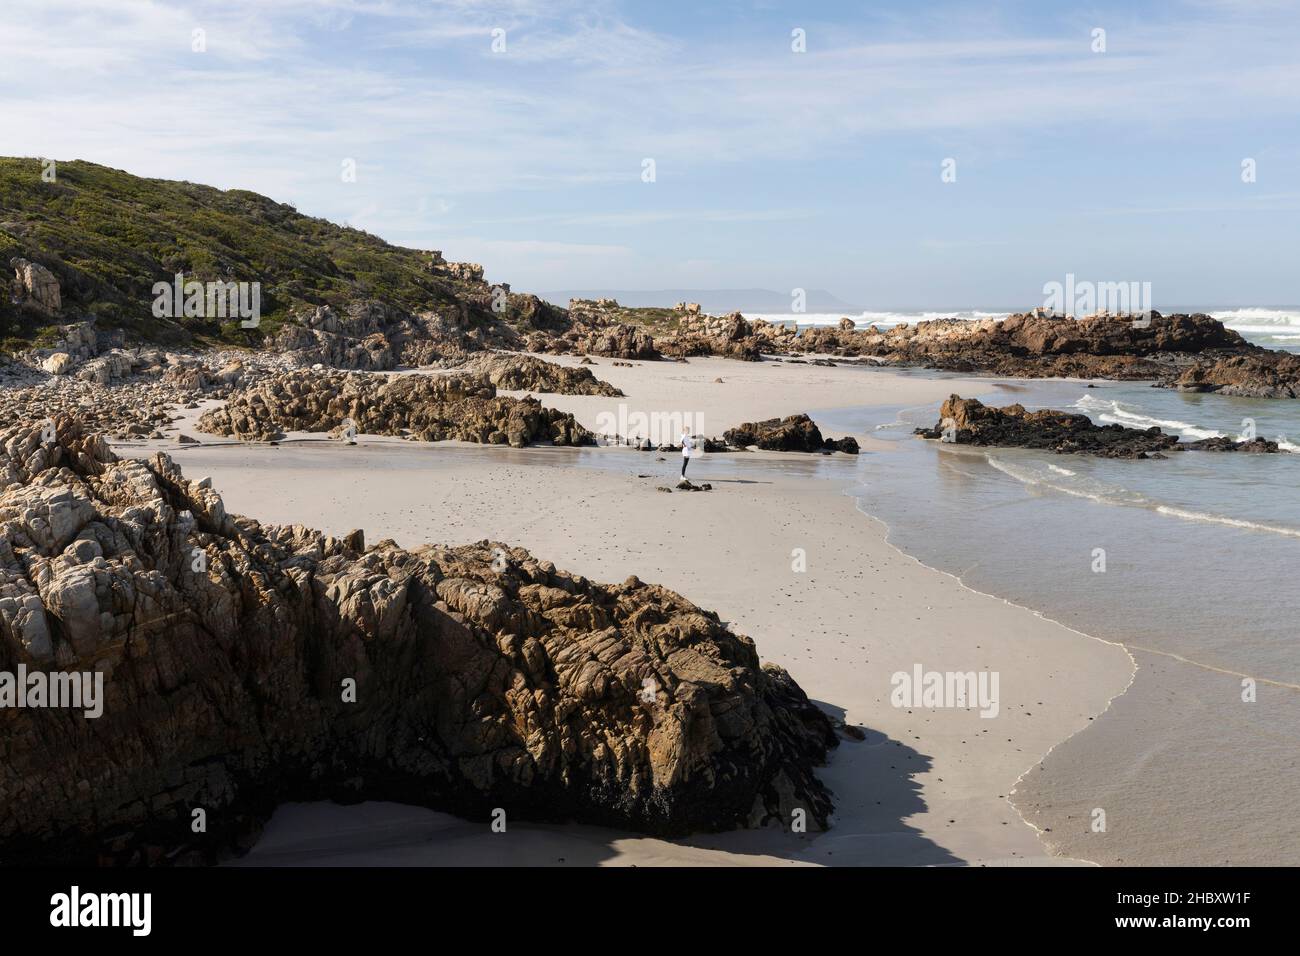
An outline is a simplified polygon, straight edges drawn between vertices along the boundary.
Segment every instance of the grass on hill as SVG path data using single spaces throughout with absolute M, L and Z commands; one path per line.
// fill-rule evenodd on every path
M 468 289 L 428 271 L 426 252 L 394 246 L 371 234 L 300 214 L 291 206 L 245 190 L 222 190 L 193 183 L 144 178 L 85 161 L 58 162 L 54 182 L 43 181 L 41 161 L 27 158 L 0 158 L 0 268 L 10 277 L 9 260 L 17 255 L 41 262 L 61 280 L 64 323 L 84 314 L 96 316 L 101 327 L 125 329 L 129 340 L 177 344 L 257 344 L 283 323 L 292 311 L 325 304 L 340 308 L 357 299 L 376 299 L 412 312 L 450 304 Z M 261 283 L 261 324 L 257 330 L 242 330 L 237 319 L 153 317 L 153 283 L 171 280 L 179 271 L 187 280 Z M 15 307 L 7 294 L 0 295 L 0 341 L 8 351 L 49 337 L 49 319 L 32 309 Z

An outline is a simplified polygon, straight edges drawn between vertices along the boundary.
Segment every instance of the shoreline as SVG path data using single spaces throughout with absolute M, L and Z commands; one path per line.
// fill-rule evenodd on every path
M 952 578 L 964 589 L 980 596 L 1003 602 L 1010 607 L 1029 612 L 1044 621 L 1063 628 L 1079 636 L 1107 646 L 1121 648 L 1129 658 L 1131 671 L 1128 683 L 1107 701 L 1104 708 L 1090 719 L 1090 724 L 1104 717 L 1115 702 L 1132 688 L 1141 665 L 1133 653 L 1134 648 L 1123 642 L 1111 640 L 1084 632 L 1027 605 L 1018 604 L 993 593 L 982 591 L 965 582 L 961 576 L 927 564 L 918 557 L 907 552 L 890 541 L 891 530 L 886 520 L 861 509 L 861 498 L 846 490 L 846 494 L 854 497 L 862 514 L 882 527 L 885 540 L 901 554 L 911 559 L 923 568 Z M 1008 793 L 1007 802 L 1026 824 L 1033 829 L 1050 853 L 1059 858 L 1075 860 L 1095 866 L 1103 866 L 1099 862 L 1065 854 L 1058 843 L 1045 836 L 1046 830 L 1032 821 L 1014 799 L 1021 784 L 1036 765 L 1040 767 L 1055 751 L 1089 728 L 1085 725 L 1051 746 L 1045 753 L 1021 773 Z
M 499 539 L 599 581 L 634 575 L 668 586 L 755 639 L 761 658 L 784 665 L 824 710 L 867 728 L 866 742 L 846 739 L 819 774 L 836 795 L 832 829 L 806 838 L 748 830 L 669 841 L 593 828 L 528 826 L 534 851 L 512 850 L 521 863 L 573 862 L 579 845 L 588 847 L 587 860 L 620 864 L 770 864 L 1059 865 L 1092 861 L 1058 856 L 1010 798 L 1021 779 L 1056 747 L 1101 715 L 1132 681 L 1131 654 L 1120 660 L 1098 651 L 1107 643 L 964 585 L 959 578 L 927 566 L 888 541 L 888 525 L 860 507 L 850 488 L 861 484 L 862 470 L 888 461 L 888 444 L 866 435 L 862 456 L 762 453 L 708 454 L 687 472 L 693 479 L 714 482 L 712 494 L 663 496 L 632 474 L 652 472 L 667 485 L 676 481 L 675 456 L 622 450 L 515 449 L 363 437 L 351 449 L 325 440 L 284 445 L 121 445 L 122 455 L 184 450 L 177 458 L 190 474 L 209 474 L 231 510 L 271 523 L 303 523 L 335 534 L 360 526 L 372 542 L 395 534 L 403 544 Z M 544 394 L 544 403 L 585 417 L 616 403 L 687 407 L 722 368 L 732 372 L 728 400 L 717 404 L 725 420 L 751 408 L 744 420 L 836 407 L 925 403 L 946 396 L 954 381 L 891 371 L 798 366 L 777 376 L 815 381 L 791 403 L 769 386 L 771 367 L 698 359 L 691 362 L 598 369 L 628 396 L 618 399 Z M 381 812 L 368 808 L 281 807 L 244 865 L 310 860 L 385 864 L 449 862 L 468 846 L 492 859 L 503 848 L 476 824 L 409 807 Z M 1002 720 L 983 720 L 971 709 L 902 711 L 889 705 L 888 675 L 916 664 L 963 671 L 985 666 L 1003 677 Z M 331 845 L 303 821 L 329 817 L 329 829 L 360 827 L 390 848 Z M 412 821 L 410 834 L 434 828 L 441 836 L 414 849 L 391 832 L 392 814 Z M 572 508 L 599 531 L 607 546 L 579 536 L 563 515 Z M 806 547 L 809 571 L 803 580 L 789 569 L 792 543 Z M 1072 675 L 1064 694 L 1048 688 L 1062 667 Z M 840 663 L 851 641 L 865 660 Z M 550 497 L 556 503 L 539 514 L 527 506 Z M 696 531 L 689 547 L 681 546 L 681 527 Z M 401 518 L 383 511 L 389 505 L 409 507 Z M 529 502 L 507 501 L 529 487 Z M 345 456 L 322 469 L 322 455 Z M 763 376 L 751 388 L 733 380 Z M 762 567 L 737 567 L 759 555 Z M 287 494 L 267 494 L 281 480 Z M 453 494 L 447 480 L 470 490 Z M 881 603 L 863 615 L 871 596 Z

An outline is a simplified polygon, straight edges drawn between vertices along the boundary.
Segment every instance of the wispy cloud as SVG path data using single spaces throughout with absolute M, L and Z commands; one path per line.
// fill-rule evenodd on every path
M 509 268 L 528 255 L 582 264 L 630 257 L 661 264 L 661 250 L 586 240 L 662 224 L 693 224 L 682 245 L 713 235 L 742 250 L 747 227 L 834 218 L 842 198 L 858 190 L 861 166 L 885 156 L 902 168 L 916 163 L 908 151 L 963 149 L 963 158 L 996 152 L 1002 163 L 1043 140 L 1064 139 L 1107 147 L 1217 129 L 1248 115 L 1261 127 L 1291 123 L 1300 112 L 1300 23 L 1291 4 L 1195 0 L 1139 15 L 1127 4 L 1012 23 L 982 10 L 950 21 L 903 6 L 827 23 L 808 22 L 808 53 L 790 51 L 788 16 L 757 9 L 727 27 L 701 26 L 694 6 L 657 18 L 610 0 L 45 0 L 8 19 L 0 38 L 0 67 L 7 89 L 0 152 L 91 159 L 146 174 L 252 188 L 395 238 L 446 233 L 433 243 L 456 255 L 455 236 Z M 1090 31 L 1099 22 L 1109 31 L 1107 53 L 1092 53 Z M 719 259 L 715 248 L 684 248 L 681 262 Z M 641 162 L 655 158 L 660 178 L 653 188 L 641 183 Z M 784 170 L 814 163 L 819 172 L 793 184 Z M 1218 210 L 1238 201 L 1215 196 L 1187 206 Z M 357 182 L 344 183 L 339 170 L 344 160 L 356 160 Z M 506 52 L 493 53 L 491 30 L 506 30 Z M 1142 205 L 1164 210 L 1184 205 L 1167 198 Z M 590 285 L 589 272 L 555 282 Z M 205 52 L 193 52 L 195 30 L 203 30 Z

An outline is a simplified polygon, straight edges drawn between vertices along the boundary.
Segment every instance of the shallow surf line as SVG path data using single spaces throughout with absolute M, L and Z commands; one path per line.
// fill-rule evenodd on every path
M 996 470 L 1023 484 L 1044 488 L 1074 497 L 1086 499 L 1101 504 L 1137 508 L 1182 520 L 1217 524 L 1246 531 L 1254 531 L 1300 538 L 1300 528 L 1295 528 L 1193 510 L 1152 500 L 1138 492 L 1112 486 L 1104 490 L 1087 490 L 1083 488 L 1074 488 L 1030 474 L 990 455 L 986 455 L 986 462 Z M 1067 476 L 1074 476 L 1074 472 L 1049 464 L 1048 468 Z
M 1007 792 L 1005 801 L 1023 823 L 1033 830 L 1049 854 L 1059 859 L 1076 861 L 1093 866 L 1101 866 L 1098 862 L 1082 857 L 1065 855 L 1058 852 L 1055 844 L 1044 835 L 1046 831 L 1028 819 L 1013 798 L 1025 776 L 1044 761 L 1058 748 L 1096 724 L 1111 708 L 1114 702 L 1132 687 L 1140 665 L 1128 646 L 1120 641 L 1114 641 L 1084 632 L 1031 607 L 1013 602 L 996 594 L 979 590 L 966 583 L 961 575 L 927 564 L 919 558 L 904 550 L 892 541 L 892 530 L 888 522 L 867 510 L 863 502 L 869 492 L 865 482 L 842 489 L 842 493 L 854 499 L 856 508 L 867 520 L 878 522 L 884 530 L 884 540 L 889 547 L 921 567 L 952 579 L 965 591 L 998 601 L 1007 606 L 1016 608 L 1088 640 L 1104 645 L 1122 649 L 1128 658 L 1130 665 L 1129 679 L 1125 686 L 1109 698 L 1102 709 L 1092 715 L 1088 723 L 1055 743 L 1021 772 Z

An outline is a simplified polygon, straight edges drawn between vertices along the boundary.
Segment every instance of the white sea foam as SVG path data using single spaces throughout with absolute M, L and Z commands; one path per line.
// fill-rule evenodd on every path
M 1300 310 L 1292 309 L 1274 309 L 1250 307 L 1237 309 L 1218 311 L 1209 314 L 1229 327 L 1239 331 L 1250 329 L 1261 329 L 1270 330 L 1288 326 L 1300 329 Z
M 1134 506 L 1144 506 L 1149 503 L 1142 495 L 1117 486 L 1110 485 L 1088 478 L 1082 478 L 1076 481 L 1058 481 L 1051 478 L 1052 473 L 1068 478 L 1078 478 L 1077 473 L 1049 464 L 1044 469 L 1028 462 L 1014 462 L 989 456 L 988 463 L 997 470 L 1025 484 L 1045 487 L 1064 494 L 1110 504 Z
M 1274 525 L 1210 513 L 1202 512 L 1165 505 L 1155 507 L 1157 513 L 1168 515 L 1187 520 L 1217 524 L 1250 530 L 1261 531 L 1293 537 L 1300 537 L 1300 529 Z
M 1098 419 L 1110 423 L 1116 423 L 1130 427 L 1146 429 L 1155 426 L 1195 438 L 1203 438 L 1224 437 L 1224 432 L 1204 428 L 1190 423 L 1177 420 L 1156 418 L 1142 413 L 1117 401 L 1096 398 L 1086 394 L 1075 403 L 1075 407 L 1088 412 L 1095 412 Z
M 1291 537 L 1300 537 L 1300 528 L 1277 525 L 1180 507 L 1152 500 L 1137 492 L 1089 479 L 1074 481 L 1053 481 L 1048 476 L 1049 471 L 1072 478 L 1077 477 L 1076 473 L 1050 464 L 1044 470 L 1033 463 L 1009 461 L 988 456 L 988 463 L 997 470 L 1025 484 L 1043 487 L 1068 495 L 1088 499 L 1102 504 L 1139 508 L 1187 521 L 1216 524 L 1251 531 L 1263 532 Z

